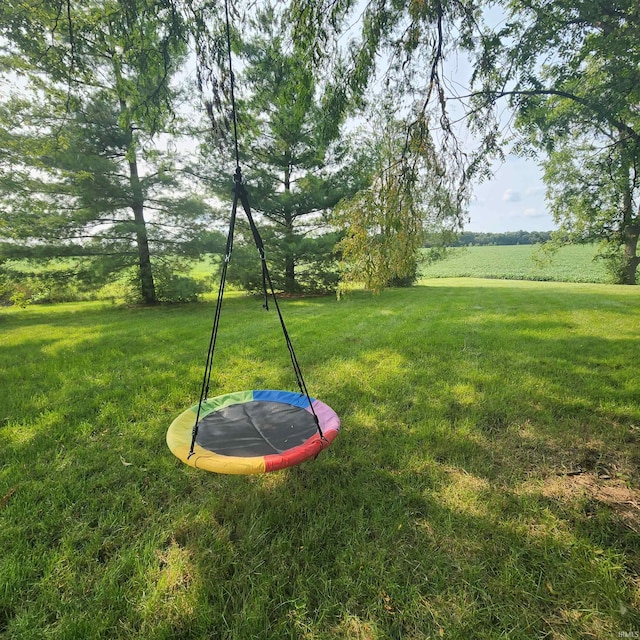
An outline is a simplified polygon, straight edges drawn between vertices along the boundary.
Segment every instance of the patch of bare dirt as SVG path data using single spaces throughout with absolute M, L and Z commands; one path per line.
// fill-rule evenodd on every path
M 628 486 L 623 480 L 607 477 L 591 472 L 576 472 L 547 477 L 543 482 L 542 494 L 546 497 L 562 501 L 570 501 L 582 498 L 587 498 L 605 505 L 612 509 L 624 524 L 640 534 L 640 490 Z

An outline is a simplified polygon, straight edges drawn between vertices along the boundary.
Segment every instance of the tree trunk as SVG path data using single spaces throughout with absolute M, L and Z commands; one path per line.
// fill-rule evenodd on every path
M 284 214 L 285 238 L 285 281 L 284 290 L 288 293 L 294 293 L 296 289 L 295 274 L 295 261 L 293 251 L 294 236 L 293 221 L 293 213 L 287 209 Z M 287 164 L 285 168 L 284 181 L 284 187 L 285 193 L 290 193 L 291 175 L 290 168 Z
M 290 213 L 286 211 L 285 216 L 285 283 L 284 288 L 287 293 L 292 293 L 296 291 L 295 270 L 295 261 L 293 253 L 293 245 L 294 241 L 293 228 L 293 219 Z
M 640 256 L 637 255 L 637 249 L 640 230 L 640 226 L 629 226 L 625 231 L 624 258 L 624 272 L 623 274 L 624 280 L 623 284 L 636 285 L 636 277 L 637 269 L 640 263 Z
M 626 152 L 626 143 L 623 138 L 623 133 L 619 132 L 622 139 L 622 157 L 627 160 L 625 168 L 627 182 L 623 194 L 623 216 L 622 229 L 624 241 L 624 247 L 623 251 L 624 259 L 624 264 L 622 276 L 623 280 L 622 284 L 636 285 L 636 272 L 640 259 L 637 254 L 638 239 L 640 232 L 640 212 L 634 218 L 633 196 L 633 192 L 635 184 L 631 177 L 635 172 L 632 173 L 632 163 Z
M 144 198 L 139 177 L 136 153 L 132 129 L 129 123 L 127 150 L 127 155 L 129 167 L 129 181 L 132 196 L 130 205 L 134 215 L 134 221 L 138 259 L 140 290 L 143 302 L 147 304 L 156 304 L 157 300 L 151 264 L 147 230 L 144 214 Z M 120 108 L 123 114 L 126 110 L 126 103 L 124 99 L 120 99 Z
M 136 242 L 138 251 L 139 273 L 142 299 L 147 304 L 156 304 L 157 300 L 151 264 L 147 230 L 144 215 L 144 201 L 138 173 L 137 162 L 135 153 L 131 153 L 131 159 L 129 160 L 130 182 L 133 196 L 131 204 L 134 215 L 136 238 Z

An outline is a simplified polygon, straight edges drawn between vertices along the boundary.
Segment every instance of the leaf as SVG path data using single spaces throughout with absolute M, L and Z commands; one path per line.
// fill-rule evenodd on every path
M 0 499 L 0 508 L 3 508 L 8 502 L 12 496 L 17 490 L 18 489 L 18 485 L 17 485 L 12 488 L 1 498 Z

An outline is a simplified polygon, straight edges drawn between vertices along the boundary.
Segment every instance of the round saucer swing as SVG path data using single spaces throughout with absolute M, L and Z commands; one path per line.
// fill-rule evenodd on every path
M 225 1 L 227 42 L 236 166 L 234 177 L 234 195 L 215 311 L 199 402 L 182 413 L 171 423 L 166 436 L 167 444 L 174 455 L 190 466 L 218 473 L 235 474 L 254 474 L 280 470 L 314 458 L 334 440 L 340 430 L 340 420 L 334 410 L 324 403 L 310 396 L 279 306 L 265 257 L 264 245 L 253 218 L 240 167 L 228 5 Z M 256 390 L 238 391 L 209 398 L 209 389 L 228 267 L 231 258 L 237 209 L 239 202 L 245 212 L 261 260 L 264 297 L 263 307 L 268 311 L 270 295 L 278 315 L 297 381 L 299 393 L 279 390 Z
M 275 471 L 296 465 L 310 458 L 315 458 L 338 434 L 340 421 L 336 413 L 325 403 L 311 397 L 311 405 L 304 395 L 287 391 L 265 390 L 253 390 L 220 395 L 188 409 L 175 419 L 167 432 L 167 442 L 172 452 L 186 464 L 213 472 L 232 474 L 251 474 Z M 192 432 L 199 407 L 201 409 L 195 444 L 191 450 Z M 318 418 L 319 430 L 313 415 Z

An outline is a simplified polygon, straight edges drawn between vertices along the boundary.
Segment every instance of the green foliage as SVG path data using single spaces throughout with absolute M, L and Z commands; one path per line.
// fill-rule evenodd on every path
M 337 246 L 342 255 L 341 270 L 344 283 L 363 283 L 366 288 L 379 292 L 384 288 L 400 282 L 410 283 L 414 281 L 417 268 L 417 252 L 422 243 L 420 212 L 401 207 L 400 187 L 384 180 L 392 176 L 388 174 L 369 189 L 358 194 L 353 198 L 340 204 L 335 213 L 334 222 L 344 233 L 344 237 Z
M 266 248 L 266 257 L 275 290 L 290 293 L 322 293 L 335 291 L 338 287 L 339 275 L 337 264 L 334 254 L 334 249 L 339 236 L 335 233 L 326 233 L 319 236 L 289 236 L 287 244 L 275 228 L 267 226 L 261 232 Z M 240 240 L 235 246 L 228 273 L 228 282 L 252 293 L 263 292 L 262 274 L 259 255 L 254 245 L 250 242 L 244 241 L 242 234 Z M 294 256 L 296 269 L 295 285 L 291 288 L 285 269 L 286 257 L 289 252 Z
M 614 242 L 613 243 L 601 242 L 599 245 L 598 253 L 596 257 L 603 261 L 606 270 L 610 277 L 610 281 L 619 284 L 635 284 L 628 280 L 629 276 L 629 262 L 622 246 Z
M 190 263 L 183 259 L 172 256 L 164 256 L 153 260 L 154 283 L 158 302 L 171 304 L 180 303 L 190 303 L 197 302 L 203 293 L 210 291 L 213 285 L 212 278 L 198 278 L 188 275 L 190 271 Z M 138 283 L 138 275 L 135 270 L 129 269 L 125 299 L 132 304 L 138 304 L 146 302 L 140 297 Z
M 371 118 L 371 111 L 390 98 L 393 119 L 401 121 L 406 141 L 399 153 L 398 162 L 409 166 L 429 155 L 441 170 L 433 175 L 443 192 L 441 218 L 450 217 L 453 225 L 464 222 L 472 182 L 490 175 L 490 157 L 502 157 L 499 141 L 499 128 L 489 113 L 471 108 L 460 94 L 460 77 L 446 77 L 446 68 L 458 68 L 457 59 L 450 67 L 444 60 L 468 53 L 473 57 L 478 47 L 485 42 L 482 17 L 483 3 L 476 0 L 443 0 L 419 2 L 375 2 L 361 6 L 350 0 L 339 0 L 329 4 L 316 0 L 293 0 L 292 5 L 295 45 L 300 55 L 312 59 L 319 69 L 332 69 L 326 110 L 337 118 L 365 105 L 374 107 L 365 111 L 365 118 Z M 469 113 L 475 116 L 467 121 L 479 144 L 472 149 L 460 123 Z
M 328 115 L 323 108 L 324 86 L 317 82 L 310 61 L 290 50 L 287 18 L 270 6 L 255 13 L 238 46 L 242 70 L 237 79 L 239 102 L 239 149 L 241 163 L 249 168 L 246 175 L 247 192 L 270 257 L 270 265 L 279 288 L 289 293 L 314 290 L 329 290 L 335 286 L 334 268 L 331 264 L 333 248 L 326 242 L 328 229 L 327 215 L 342 198 L 352 195 L 369 180 L 368 166 L 362 153 L 353 151 L 346 140 L 338 140 L 341 119 L 327 124 Z M 228 202 L 231 197 L 232 153 L 220 154 L 220 139 L 215 136 L 203 148 L 209 184 L 217 197 Z M 248 265 L 253 241 L 249 233 L 239 235 L 236 251 L 243 251 L 236 260 L 249 268 L 246 272 L 237 271 L 236 281 L 252 290 L 257 284 Z
M 7 261 L 4 266 L 0 291 L 0 302 L 11 303 L 17 306 L 38 303 L 51 303 L 88 300 L 95 296 L 96 282 L 85 269 L 87 265 L 77 260 L 51 260 L 47 261 Z
M 624 247 L 620 282 L 633 283 L 640 258 L 637 249 L 640 226 L 640 177 L 637 170 L 640 162 L 640 117 L 637 108 L 640 98 L 640 71 L 637 63 L 640 20 L 637 3 L 630 0 L 617 0 L 607 3 L 589 0 L 577 4 L 569 0 L 535 1 L 511 2 L 507 5 L 508 21 L 496 38 L 485 42 L 486 59 L 476 68 L 475 77 L 483 81 L 483 90 L 477 94 L 476 108 L 485 103 L 494 104 L 498 99 L 509 97 L 517 115 L 516 124 L 522 134 L 520 149 L 541 151 L 547 156 L 542 162 L 550 207 L 564 240 L 601 242 L 615 247 L 611 256 L 615 263 L 619 262 L 618 246 Z
M 0 32 L 6 41 L 0 57 L 0 70 L 18 70 L 40 89 L 63 100 L 66 110 L 73 112 L 76 98 L 98 90 L 108 93 L 115 102 L 114 106 L 121 106 L 121 127 L 125 135 L 134 121 L 139 131 L 153 134 L 165 129 L 172 112 L 172 92 L 170 82 L 177 65 L 185 55 L 186 25 L 180 13 L 166 0 L 100 0 L 82 6 L 60 0 L 5 0 L 0 8 Z
M 102 265 L 77 259 L 64 259 L 45 262 L 8 261 L 0 275 L 0 304 L 12 304 L 16 306 L 31 304 L 97 300 L 124 301 L 130 304 L 139 304 L 144 302 L 140 294 L 138 274 L 135 266 L 119 267 L 117 279 L 113 277 L 113 268 L 108 268 L 104 274 L 98 267 Z M 194 262 L 193 258 L 165 254 L 154 259 L 154 272 L 158 302 L 165 303 L 195 302 L 214 288 L 217 271 L 215 260 L 210 258 Z
M 132 265 L 138 265 L 138 287 L 145 302 L 157 301 L 150 256 L 180 252 L 180 245 L 198 233 L 198 224 L 207 210 L 203 202 L 188 196 L 186 185 L 180 180 L 174 156 L 157 143 L 159 133 L 174 133 L 173 107 L 176 94 L 171 82 L 186 53 L 186 27 L 180 15 L 165 0 L 123 0 L 119 2 L 100 1 L 83 7 L 55 2 L 5 2 L 0 13 L 0 33 L 5 43 L 0 60 L 0 69 L 12 79 L 11 73 L 18 68 L 23 75 L 19 89 L 0 103 L 0 146 L 5 154 L 0 164 L 0 204 L 5 212 L 0 232 L 0 256 L 45 260 L 73 256 L 86 258 L 88 275 L 113 278 Z
M 489 175 L 488 158 L 502 157 L 504 144 L 512 142 L 500 102 L 508 99 L 517 116 L 517 126 L 523 134 L 517 146 L 524 153 L 547 153 L 546 176 L 553 212 L 563 232 L 578 241 L 597 239 L 623 247 L 624 265 L 621 282 L 634 283 L 640 259 L 637 242 L 640 236 L 640 117 L 637 106 L 640 102 L 639 38 L 640 18 L 637 1 L 512 0 L 487 3 L 470 1 L 378 2 L 362 7 L 349 0 L 327 3 L 308 0 L 292 2 L 299 48 L 321 65 L 334 64 L 334 104 L 343 110 L 362 99 L 373 80 L 381 79 L 376 56 L 385 58 L 384 87 L 390 88 L 399 113 L 406 109 L 406 138 L 432 148 L 445 172 L 448 192 L 453 198 L 447 203 L 448 213 L 462 222 L 471 182 Z M 469 91 L 462 88 L 460 78 L 444 78 L 445 69 L 459 69 L 457 57 L 467 53 L 472 67 Z M 459 141 L 461 120 L 468 125 L 479 145 L 472 151 Z M 345 28 L 349 30 L 350 40 L 345 57 L 337 55 Z M 420 153 L 421 144 L 405 145 L 404 156 Z M 452 65 L 443 64 L 449 56 Z
M 406 286 L 414 282 L 417 276 L 418 250 L 424 243 L 427 229 L 432 239 L 448 237 L 449 225 L 458 218 L 452 212 L 456 210 L 455 197 L 448 189 L 444 176 L 445 172 L 432 147 L 424 147 L 421 140 L 407 140 L 402 123 L 393 119 L 390 104 L 379 111 L 368 141 L 372 160 L 374 178 L 371 185 L 357 193 L 353 198 L 343 200 L 337 207 L 332 222 L 345 234 L 337 247 L 342 255 L 341 268 L 345 284 L 363 283 L 366 288 L 379 292 L 386 286 Z M 418 144 L 421 148 L 410 155 L 404 153 L 407 143 Z
M 80 286 L 75 278 L 69 277 L 62 279 L 54 274 L 43 273 L 29 275 L 11 283 L 10 290 L 11 290 L 10 301 L 17 306 L 36 303 L 53 303 L 83 300 L 89 298 L 86 287 Z
M 556 235 L 560 241 L 600 241 L 602 245 L 602 256 L 611 261 L 611 272 L 616 274 L 617 283 L 634 284 L 636 271 L 640 258 L 637 254 L 637 245 L 640 232 L 640 210 L 636 201 L 640 193 L 640 181 L 633 167 L 640 160 L 625 152 L 624 145 L 617 144 L 615 132 L 609 139 L 613 138 L 613 144 L 587 139 L 582 135 L 563 136 L 549 153 L 544 165 L 545 169 L 544 177 L 551 206 L 551 211 L 560 228 Z
M 448 244 L 451 246 L 457 246 L 516 245 L 540 244 L 549 241 L 551 237 L 551 232 L 527 231 L 521 230 L 514 232 L 505 232 L 495 233 L 463 231 L 455 235 L 454 239 Z M 425 246 L 430 246 L 430 244 L 425 244 Z

